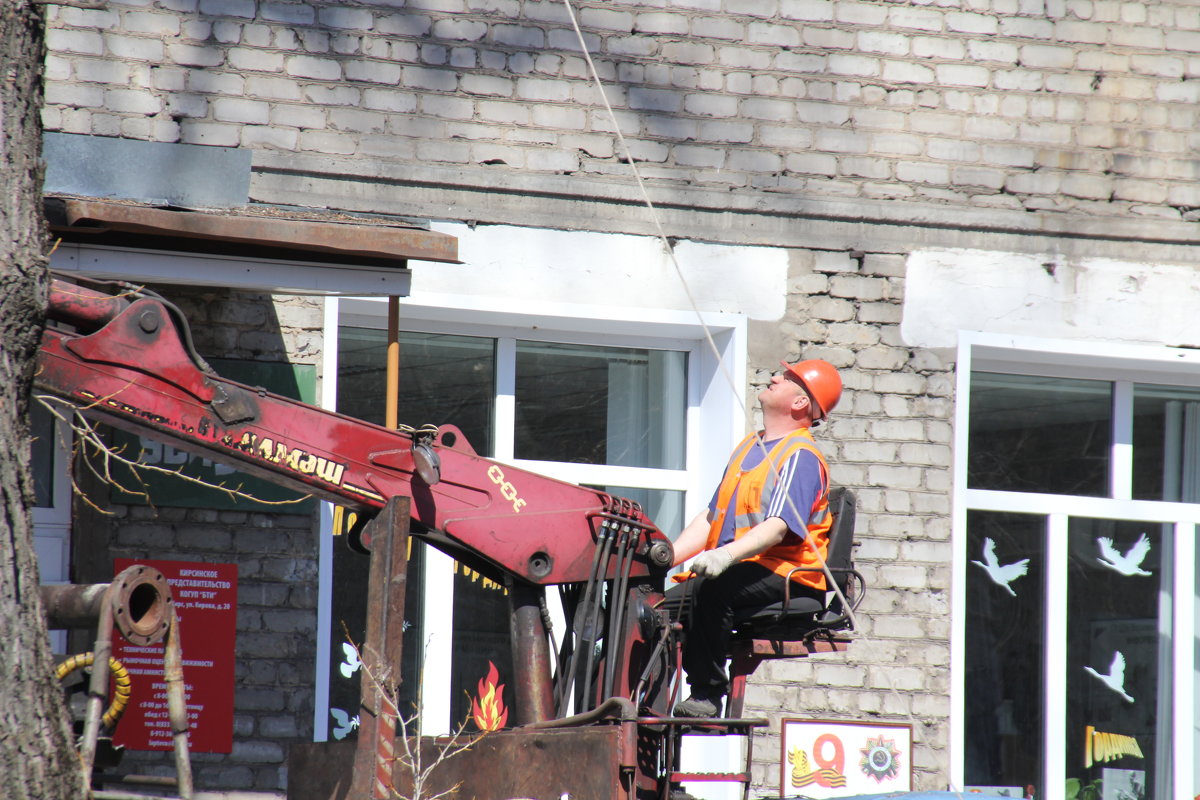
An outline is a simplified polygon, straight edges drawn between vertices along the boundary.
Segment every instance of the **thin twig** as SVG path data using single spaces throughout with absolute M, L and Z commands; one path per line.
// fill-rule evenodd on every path
M 419 736 L 409 736 L 410 727 L 419 722 L 423 709 L 423 693 L 419 681 L 414 713 L 406 716 L 400 713 L 396 684 L 390 680 L 391 667 L 369 653 L 365 653 L 353 639 L 343 622 L 342 627 L 347 642 L 354 651 L 366 683 L 378 689 L 383 695 L 387 709 L 380 711 L 392 717 L 400 747 L 392 762 L 408 769 L 412 777 L 412 791 L 410 795 L 401 795 L 393 786 L 389 788 L 398 800 L 439 800 L 457 792 L 461 785 L 461 781 L 448 788 L 433 794 L 426 794 L 426 786 L 436 768 L 449 759 L 469 749 L 489 732 L 484 732 L 479 736 L 471 736 L 465 732 L 469 719 L 464 719 L 448 737 L 434 738 L 436 753 L 432 764 L 425 765 Z M 470 736 L 464 742 L 463 736 Z
M 284 500 L 268 500 L 242 490 L 240 486 L 232 487 L 182 473 L 183 466 L 172 470 L 152 464 L 147 464 L 125 456 L 117 449 L 104 442 L 92 421 L 86 418 L 78 407 L 57 397 L 45 395 L 34 395 L 36 399 L 55 417 L 71 429 L 76 435 L 75 451 L 90 446 L 93 450 L 91 456 L 82 459 L 97 478 L 125 494 L 142 498 L 150 504 L 151 500 L 143 475 L 147 473 L 167 475 L 185 482 L 222 492 L 231 499 L 240 499 L 268 506 L 281 506 L 298 504 L 312 496 L 307 494 L 294 499 Z M 140 489 L 127 485 L 114 474 L 112 468 L 114 464 L 125 465 L 140 485 Z M 55 402 L 72 410 L 70 419 L 54 406 Z M 86 498 L 73 479 L 73 487 L 89 504 L 96 508 L 95 504 Z M 103 400 L 96 400 L 89 408 Z M 93 463 L 97 456 L 100 463 Z

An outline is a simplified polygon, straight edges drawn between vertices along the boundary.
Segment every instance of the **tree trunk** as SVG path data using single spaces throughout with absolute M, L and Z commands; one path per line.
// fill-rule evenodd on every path
M 70 800 L 85 797 L 86 788 L 73 745 L 61 691 L 54 680 L 47 632 L 39 595 L 31 512 L 34 494 L 30 465 L 28 408 L 34 358 L 40 337 L 47 286 L 45 229 L 42 214 L 41 123 L 44 30 L 43 7 L 24 0 L 0 0 L 0 189 L 0 633 L 0 798 Z

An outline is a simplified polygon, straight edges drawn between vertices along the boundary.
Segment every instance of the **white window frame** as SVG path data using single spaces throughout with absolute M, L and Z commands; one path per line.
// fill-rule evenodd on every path
M 746 318 L 740 314 L 709 312 L 702 313 L 546 302 L 525 303 L 520 309 L 498 310 L 493 299 L 424 294 L 420 300 L 400 298 L 401 330 L 497 338 L 500 358 L 511 354 L 517 340 L 675 350 L 688 352 L 686 462 L 680 470 L 522 460 L 513 458 L 515 399 L 511 377 L 501 372 L 497 388 L 495 460 L 572 482 L 684 492 L 684 522 L 705 506 L 732 447 L 745 435 Z M 423 734 L 447 733 L 445 720 L 449 719 L 452 610 L 444 599 L 452 596 L 453 562 L 449 557 L 431 550 L 426 566 L 424 630 L 430 633 L 422 672 Z M 387 313 L 387 300 L 371 298 L 329 298 L 326 303 L 322 404 L 334 409 L 337 390 L 337 337 L 339 324 L 383 329 Z M 332 546 L 329 536 L 321 537 L 318 605 L 317 693 L 314 712 L 314 740 L 324 742 L 328 729 L 328 629 L 332 590 L 330 570 Z M 321 530 L 330 530 L 330 510 L 323 503 Z
M 1200 504 L 1131 500 L 1132 466 L 1132 426 L 1119 424 L 1111 448 L 1112 497 L 1098 498 L 971 489 L 967 487 L 970 380 L 973 371 L 1113 381 L 1115 413 L 1129 409 L 1134 382 L 1200 387 L 1200 351 L 1116 343 L 1054 340 L 960 331 L 957 359 L 954 480 L 952 493 L 953 591 L 952 596 L 950 786 L 964 787 L 965 770 L 966 628 L 967 609 L 964 589 L 967 577 L 966 522 L 968 509 L 1046 515 L 1049 535 L 1047 575 L 1065 574 L 1067 521 L 1071 517 L 1141 520 L 1175 524 L 1175 572 L 1172 597 L 1190 599 L 1172 604 L 1171 634 L 1172 646 L 1173 684 L 1169 706 L 1173 725 L 1169 771 L 1163 753 L 1154 768 L 1167 780 L 1158 786 L 1158 797 L 1192 796 L 1200 785 L 1200 761 L 1194 729 L 1195 667 L 1193 649 L 1197 612 L 1192 601 L 1196 589 L 1195 534 L 1200 521 Z M 1067 776 L 1061 755 L 1065 750 L 1066 708 L 1065 639 L 1067 596 L 1063 583 L 1049 579 L 1045 591 L 1044 773 L 1041 777 L 1044 794 L 1054 796 L 1049 787 L 1063 787 Z

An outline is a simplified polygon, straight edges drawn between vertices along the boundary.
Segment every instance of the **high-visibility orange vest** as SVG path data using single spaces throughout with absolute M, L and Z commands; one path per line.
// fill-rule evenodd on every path
M 828 507 L 828 467 L 808 428 L 802 428 L 788 434 L 773 446 L 767 456 L 754 468 L 744 471 L 740 466 L 752 447 L 757 447 L 758 435 L 748 436 L 735 450 L 717 493 L 716 507 L 705 549 L 716 548 L 731 502 L 736 492 L 734 539 L 738 538 L 765 519 L 764 510 L 769 504 L 779 472 L 790 457 L 800 450 L 808 450 L 815 455 L 820 466 L 822 482 L 825 488 L 810 509 L 798 509 L 802 516 L 807 510 L 807 530 L 821 556 L 819 562 L 807 543 L 795 535 L 786 535 L 783 541 L 760 554 L 744 560 L 758 563 L 784 577 L 795 567 L 816 568 L 817 571 L 796 572 L 791 579 L 819 590 L 826 589 L 826 580 L 819 564 L 827 557 L 828 533 L 832 520 Z

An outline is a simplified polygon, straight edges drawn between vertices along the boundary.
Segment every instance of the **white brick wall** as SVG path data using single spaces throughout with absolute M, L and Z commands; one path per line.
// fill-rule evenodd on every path
M 918 789 L 945 788 L 947 765 L 949 565 L 948 488 L 951 465 L 952 367 L 931 353 L 913 352 L 898 337 L 904 270 L 903 256 L 867 252 L 853 259 L 845 250 L 793 252 L 787 315 L 779 326 L 791 347 L 787 359 L 821 357 L 834 362 L 843 373 L 847 389 L 827 431 L 818 431 L 818 441 L 829 456 L 833 483 L 854 487 L 858 497 L 856 564 L 871 586 L 859 614 L 861 637 L 846 654 L 770 662 L 757 672 L 748 697 L 748 713 L 775 721 L 782 717 L 801 716 L 896 721 L 914 725 L 913 778 Z M 773 726 L 756 749 L 754 773 L 764 795 L 776 792 L 779 778 L 778 728 Z M 772 369 L 769 365 L 754 374 L 754 382 L 765 382 Z
M 1190 178 L 1175 171 L 1127 174 L 1132 182 L 1106 192 L 1073 164 L 1081 151 L 1098 155 L 1101 174 L 1123 156 L 1145 163 L 1186 154 L 1199 96 L 1200 13 L 1182 0 L 1152 4 L 1068 3 L 1051 19 L 1041 4 L 945 2 L 930 6 L 847 0 L 615 0 L 580 4 L 580 20 L 616 107 L 630 112 L 630 134 L 661 143 L 663 176 L 685 186 L 730 179 L 695 161 L 695 147 L 724 150 L 723 161 L 745 165 L 736 180 L 746 186 L 798 187 L 810 196 L 914 198 L 987 207 L 1044 208 L 1063 185 L 1078 189 L 1052 204 L 1059 211 L 1090 215 L 1148 213 L 1163 218 L 1186 218 Z M 461 0 L 420 0 L 401 8 L 235 0 L 148 3 L 137 0 L 98 10 L 50 8 L 47 126 L 105 135 L 194 136 L 200 125 L 262 125 L 262 114 L 233 119 L 214 101 L 186 129 L 170 123 L 178 91 L 269 103 L 268 119 L 289 115 L 286 108 L 335 98 L 328 90 L 343 82 L 376 84 L 432 97 L 467 98 L 467 106 L 441 101 L 372 107 L 385 114 L 445 114 L 497 131 L 493 144 L 515 146 L 503 129 L 515 121 L 541 129 L 523 137 L 540 150 L 579 135 L 606 135 L 612 128 L 595 114 L 520 114 L 485 98 L 502 98 L 532 107 L 560 105 L 597 112 L 600 98 L 588 84 L 562 5 L 541 0 L 467 4 Z M 158 81 L 138 100 L 116 93 L 104 115 L 75 113 L 96 108 L 89 84 L 118 83 L 131 63 L 183 72 L 187 89 Z M 373 138 L 368 153 L 361 147 L 379 128 L 333 131 L 331 135 L 294 138 L 298 150 L 394 161 L 417 149 L 411 141 L 386 158 Z M 1042 182 L 1012 180 L 1030 166 L 1024 150 L 1048 150 Z M 612 144 L 585 157 L 612 165 L 595 171 L 620 173 Z M 253 74 L 277 79 L 271 92 L 241 80 Z M 389 126 L 399 137 L 420 138 L 408 120 Z M 835 180 L 804 180 L 814 162 L 834 164 L 819 171 Z M 774 161 L 748 155 L 763 148 L 776 152 L 783 166 L 779 175 Z M 1149 132 L 1141 137 L 1116 137 L 1115 126 Z M 199 91 L 189 79 L 199 73 L 216 82 Z M 885 133 L 874 140 L 857 137 L 859 125 Z M 791 138 L 779 135 L 780 122 L 799 129 Z M 241 133 L 228 131 L 220 139 L 242 142 Z M 423 153 L 437 148 L 437 141 L 420 143 Z M 731 125 L 705 124 L 716 117 Z

